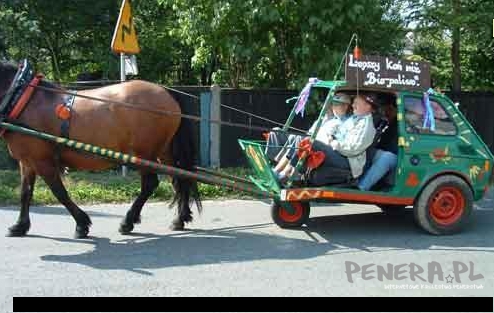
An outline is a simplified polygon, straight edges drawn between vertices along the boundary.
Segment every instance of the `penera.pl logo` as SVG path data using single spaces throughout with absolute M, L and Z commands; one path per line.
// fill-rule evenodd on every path
M 484 275 L 476 271 L 474 262 L 470 262 L 466 263 L 458 261 L 454 261 L 448 264 L 442 264 L 438 262 L 430 262 L 425 265 L 421 265 L 414 263 L 394 264 L 388 263 L 384 265 L 369 264 L 361 265 L 351 261 L 345 261 L 345 271 L 347 279 L 349 283 L 354 283 L 356 279 L 361 279 L 366 281 L 375 280 L 392 284 L 386 286 L 386 289 L 483 289 L 482 280 L 484 279 Z M 416 283 L 426 283 L 419 285 L 395 285 L 398 283 L 403 283 L 406 280 Z M 427 285 L 427 283 L 432 284 L 441 284 L 437 286 Z

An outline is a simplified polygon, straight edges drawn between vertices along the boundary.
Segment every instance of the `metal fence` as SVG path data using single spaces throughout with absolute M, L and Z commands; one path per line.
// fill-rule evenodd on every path
M 493 153 L 494 151 L 494 93 L 490 92 L 464 92 L 459 96 L 460 109 L 479 135 L 488 146 Z
M 221 121 L 270 128 L 277 126 L 277 125 L 233 110 L 227 107 L 231 107 L 244 111 L 284 124 L 294 103 L 286 104 L 286 100 L 297 95 L 299 91 L 274 89 L 256 90 L 222 89 L 221 94 Z M 460 109 L 492 151 L 494 151 L 494 93 L 488 92 L 463 92 L 460 96 Z M 220 161 L 221 167 L 230 167 L 245 166 L 247 162 L 238 143 L 238 138 L 245 139 L 262 140 L 262 131 L 235 127 L 224 125 L 221 127 L 220 146 Z M 181 86 L 173 88 L 188 94 L 171 91 L 174 96 L 180 103 L 185 114 L 201 116 L 201 96 L 210 92 L 210 87 L 187 87 Z M 297 128 L 307 130 L 317 116 L 307 116 L 303 118 L 297 116 L 292 125 Z M 193 121 L 197 152 L 205 148 L 201 146 L 201 129 L 199 121 Z M 73 88 L 77 90 L 86 88 Z

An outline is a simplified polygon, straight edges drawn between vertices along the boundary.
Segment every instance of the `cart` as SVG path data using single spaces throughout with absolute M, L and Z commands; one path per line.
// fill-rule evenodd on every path
M 319 81 L 312 86 L 313 90 L 324 89 L 328 93 L 319 118 L 323 116 L 328 104 L 336 92 L 355 94 L 359 92 L 373 92 L 391 97 L 397 106 L 398 138 L 398 164 L 396 170 L 389 173 L 386 178 L 387 184 L 381 185 L 371 191 L 361 191 L 353 185 L 343 183 L 321 187 L 311 187 L 309 183 L 295 186 L 290 179 L 287 184 L 280 184 L 265 153 L 265 141 L 238 140 L 255 174 L 250 180 L 261 190 L 275 195 L 272 199 L 271 214 L 273 221 L 282 228 L 299 227 L 309 221 L 311 202 L 372 204 L 391 214 L 412 205 L 415 219 L 419 226 L 429 233 L 436 235 L 452 234 L 460 231 L 468 222 L 473 209 L 474 202 L 483 198 L 494 178 L 493 167 L 494 160 L 493 155 L 456 105 L 446 95 L 428 90 L 428 99 L 436 126 L 433 130 L 423 126 L 421 117 L 426 114 L 422 108 L 424 92 L 411 90 L 407 88 L 386 88 L 366 87 L 356 88 L 347 81 Z M 296 104 L 286 124 L 286 130 L 295 116 Z M 301 159 L 298 168 L 305 161 Z

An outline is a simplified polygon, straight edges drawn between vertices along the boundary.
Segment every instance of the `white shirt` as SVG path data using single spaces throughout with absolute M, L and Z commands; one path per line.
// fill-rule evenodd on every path
M 348 119 L 349 115 L 338 116 L 334 116 L 328 117 L 327 114 L 324 118 L 320 128 L 315 139 L 326 144 L 329 144 L 333 136 L 338 137 L 336 136 L 339 132 L 339 127 Z M 312 126 L 308 132 L 311 135 L 314 131 L 316 127 L 317 120 Z

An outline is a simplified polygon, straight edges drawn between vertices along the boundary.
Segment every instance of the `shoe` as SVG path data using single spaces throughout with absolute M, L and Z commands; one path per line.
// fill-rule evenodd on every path
M 302 174 L 298 173 L 294 173 L 293 175 L 289 176 L 283 173 L 280 173 L 278 176 L 278 182 L 283 185 L 285 185 L 288 181 L 290 178 L 294 185 L 300 185 L 304 182 L 304 178 Z
M 286 183 L 288 180 L 289 176 L 288 176 L 284 173 L 276 173 L 278 181 L 282 184 Z

